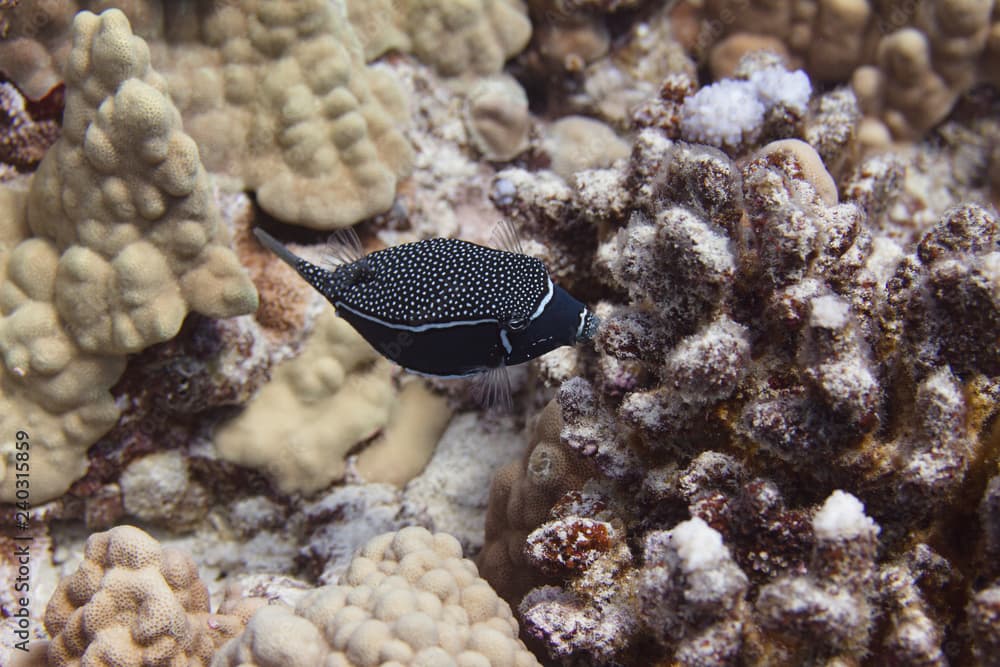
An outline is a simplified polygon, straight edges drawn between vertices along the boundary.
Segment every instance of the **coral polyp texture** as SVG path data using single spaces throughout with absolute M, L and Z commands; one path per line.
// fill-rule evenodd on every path
M 88 539 L 83 561 L 75 572 L 60 582 L 45 611 L 45 626 L 52 639 L 47 650 L 48 664 L 61 667 L 95 664 L 161 664 L 210 665 L 218 647 L 241 632 L 248 619 L 263 600 L 229 600 L 226 608 L 215 614 L 210 613 L 208 590 L 198 576 L 197 567 L 187 554 L 173 549 L 163 548 L 151 536 L 132 526 L 120 526 L 106 532 L 95 534 Z
M 12 188 L 3 192 L 7 251 L 2 254 L 4 277 L 0 292 L 0 344 L 4 365 L 1 400 L 8 429 L 3 446 L 2 500 L 14 499 L 14 431 L 23 428 L 34 435 L 32 498 L 35 503 L 59 495 L 87 469 L 86 447 L 115 423 L 119 411 L 108 391 L 125 369 L 125 355 L 174 337 L 189 310 L 219 318 L 248 313 L 257 308 L 257 292 L 232 251 L 195 144 L 182 130 L 180 117 L 165 91 L 165 81 L 150 67 L 147 44 L 133 34 L 125 14 L 113 9 L 99 16 L 83 12 L 73 21 L 74 44 L 66 60 L 66 103 L 61 136 L 42 160 L 27 192 Z
M 347 4 L 348 18 L 363 44 L 365 57 L 370 60 L 390 50 L 412 52 L 422 61 L 433 66 L 446 77 L 467 74 L 492 74 L 498 72 L 507 60 L 523 49 L 531 35 L 532 26 L 525 12 L 524 3 L 519 0 L 479 0 L 456 3 L 445 0 L 413 0 L 408 2 L 349 0 Z
M 318 317 L 314 330 L 300 356 L 277 367 L 269 384 L 261 389 L 242 414 L 221 426 L 213 438 L 220 458 L 258 469 L 274 479 L 280 491 L 314 493 L 344 478 L 347 453 L 366 443 L 358 456 L 357 471 L 370 481 L 403 484 L 424 468 L 451 415 L 443 399 L 429 393 L 417 379 L 398 392 L 394 388 L 389 365 L 352 327 L 329 311 Z
M 292 665 L 434 665 L 527 667 L 540 664 L 517 637 L 517 624 L 509 607 L 477 573 L 474 563 L 462 557 L 461 547 L 454 537 L 413 527 L 373 538 L 359 550 L 339 584 L 318 588 L 306 594 L 294 609 L 274 605 L 257 612 L 242 635 L 224 646 L 213 663 L 216 667 L 287 664 Z

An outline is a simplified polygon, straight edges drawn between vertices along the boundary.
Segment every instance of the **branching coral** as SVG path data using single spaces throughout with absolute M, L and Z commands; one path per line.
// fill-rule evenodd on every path
M 643 119 L 627 164 L 578 173 L 571 183 L 559 185 L 548 174 L 508 168 L 495 179 L 494 203 L 535 233 L 569 285 L 595 270 L 607 300 L 595 308 L 605 322 L 596 338 L 596 354 L 579 354 L 580 377 L 564 382 L 557 395 L 564 422 L 559 440 L 596 467 L 583 496 L 600 497 L 606 509 L 575 514 L 573 526 L 603 522 L 630 548 L 694 515 L 720 534 L 733 562 L 748 577 L 747 599 L 757 601 L 745 613 L 742 636 L 710 630 L 719 656 L 792 663 L 815 650 L 832 659 L 855 661 L 872 651 L 889 662 L 934 655 L 974 593 L 952 579 L 949 606 L 923 588 L 922 574 L 892 575 L 892 566 L 920 572 L 901 558 L 929 533 L 948 543 L 950 522 L 968 522 L 966 498 L 977 497 L 996 455 L 991 423 L 997 412 L 996 336 L 1000 299 L 994 267 L 998 250 L 995 214 L 975 203 L 954 207 L 932 224 L 894 204 L 904 174 L 897 160 L 880 156 L 852 162 L 849 147 L 858 115 L 849 91 L 837 90 L 809 103 L 781 140 L 760 147 L 745 141 L 728 149 L 742 156 L 738 162 L 718 149 L 680 142 L 683 104 L 694 89 L 678 76 L 666 82 L 657 102 L 636 113 Z M 557 570 L 552 558 L 536 563 L 562 585 L 535 589 L 518 606 L 528 627 L 556 656 L 589 664 L 628 660 L 654 639 L 683 664 L 711 664 L 681 646 L 684 632 L 653 637 L 650 627 L 622 630 L 632 636 L 613 644 L 599 640 L 605 602 L 580 583 L 604 556 L 590 546 L 571 560 L 581 568 Z M 532 555 L 560 553 L 551 535 L 571 534 L 565 519 L 554 516 L 525 544 Z M 866 529 L 846 541 L 828 536 L 829 516 L 849 516 Z M 995 569 L 976 561 L 969 576 L 995 577 Z M 604 584 L 621 588 L 629 575 L 619 573 Z M 760 72 L 758 58 L 736 68 Z M 719 618 L 690 631 L 705 633 Z M 824 496 L 828 504 L 810 519 Z
M 644 547 L 644 566 L 640 575 L 638 589 L 640 616 L 654 637 L 662 644 L 676 646 L 677 659 L 683 664 L 727 664 L 738 657 L 746 614 L 744 598 L 748 585 L 748 579 L 732 560 L 722 541 L 721 535 L 697 517 L 680 524 L 670 531 L 652 531 L 646 535 Z
M 19 172 L 30 171 L 39 163 L 47 150 L 59 136 L 59 126 L 54 118 L 36 118 L 20 91 L 10 82 L 0 82 L 0 182 L 10 179 Z
M 846 659 L 857 658 L 865 652 L 872 625 L 872 608 L 874 563 L 879 529 L 864 513 L 864 508 L 856 498 L 841 491 L 836 491 L 829 497 L 813 519 L 816 541 L 808 575 L 782 577 L 761 588 L 756 603 L 760 623 L 766 631 L 787 639 L 776 644 L 780 649 L 788 648 L 787 662 L 797 662 L 817 652 Z

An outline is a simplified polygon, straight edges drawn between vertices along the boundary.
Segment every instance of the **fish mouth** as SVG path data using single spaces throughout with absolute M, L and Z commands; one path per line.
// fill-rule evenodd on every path
M 580 341 L 589 341 L 595 336 L 602 322 L 601 318 L 598 317 L 588 310 L 585 315 L 583 324 L 578 339 Z

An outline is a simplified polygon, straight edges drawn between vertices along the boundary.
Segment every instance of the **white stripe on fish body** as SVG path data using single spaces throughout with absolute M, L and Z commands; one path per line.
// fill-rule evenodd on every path
M 420 332 L 432 329 L 448 328 L 489 323 L 501 324 L 500 320 L 493 318 L 486 318 L 475 320 L 459 320 L 443 322 L 435 322 L 416 325 L 386 321 L 358 310 L 350 306 L 342 300 L 338 298 L 331 301 L 338 310 L 346 310 L 357 316 L 389 328 L 414 332 Z M 544 310 L 545 306 L 551 298 L 554 288 L 553 283 L 549 280 L 546 295 L 539 306 L 527 321 L 535 320 Z M 502 340 L 506 338 L 505 332 L 501 329 L 500 334 Z M 504 347 L 510 352 L 509 342 Z M 581 328 L 582 326 L 582 313 L 581 315 Z

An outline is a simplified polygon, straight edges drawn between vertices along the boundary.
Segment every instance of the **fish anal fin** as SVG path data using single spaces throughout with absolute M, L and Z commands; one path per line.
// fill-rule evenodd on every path
M 495 226 L 491 235 L 491 243 L 496 249 L 518 254 L 524 254 L 521 244 L 519 233 L 511 220 L 507 218 L 502 218 Z
M 513 405 L 511 384 L 508 369 L 504 364 L 493 368 L 489 369 L 478 375 L 473 380 L 473 394 L 478 403 L 488 410 L 495 410 L 499 412 L 511 412 Z

